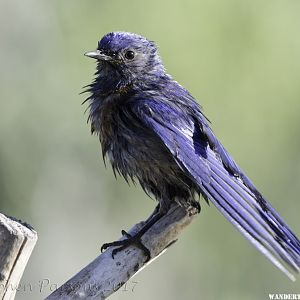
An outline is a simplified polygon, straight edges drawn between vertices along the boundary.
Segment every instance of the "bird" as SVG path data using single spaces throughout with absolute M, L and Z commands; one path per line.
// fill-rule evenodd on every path
M 199 194 L 207 203 L 212 203 L 241 234 L 293 281 L 300 270 L 300 241 L 285 222 L 239 167 L 212 131 L 210 122 L 204 114 L 201 106 L 189 92 L 172 78 L 166 71 L 154 42 L 138 34 L 120 31 L 107 33 L 99 40 L 96 50 L 86 52 L 85 56 L 95 59 L 97 64 L 94 80 L 83 90 L 89 94 L 86 100 L 89 112 L 88 121 L 91 125 L 91 132 L 99 136 L 104 161 L 109 160 L 115 175 L 119 174 L 127 181 L 139 182 L 145 193 L 157 200 L 156 212 L 140 231 L 132 236 L 123 230 L 126 239 L 104 244 L 101 249 L 103 251 L 110 247 L 116 247 L 112 252 L 112 256 L 130 245 L 135 245 L 144 251 L 148 261 L 151 253 L 141 242 L 141 238 L 147 230 L 169 211 L 171 204 L 177 203 L 185 208 L 194 207 L 200 212 Z

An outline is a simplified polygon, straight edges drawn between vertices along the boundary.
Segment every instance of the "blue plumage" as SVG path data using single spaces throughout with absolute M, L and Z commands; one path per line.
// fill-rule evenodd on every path
M 172 202 L 177 201 L 185 206 L 196 205 L 195 195 L 200 194 L 207 200 L 211 201 L 217 208 L 248 240 L 290 278 L 294 280 L 293 273 L 298 273 L 300 269 L 300 242 L 277 213 L 258 191 L 233 160 L 212 132 L 208 121 L 202 113 L 201 108 L 190 94 L 166 73 L 157 52 L 155 44 L 136 34 L 119 32 L 107 34 L 99 43 L 98 50 L 85 54 L 98 60 L 96 79 L 87 89 L 92 94 L 88 99 L 90 106 L 90 119 L 92 128 L 99 136 L 104 156 L 108 156 L 114 170 L 120 173 L 126 179 L 138 180 L 145 191 L 155 197 L 159 202 L 159 215 L 165 214 Z M 114 243 L 106 245 L 118 245 Z

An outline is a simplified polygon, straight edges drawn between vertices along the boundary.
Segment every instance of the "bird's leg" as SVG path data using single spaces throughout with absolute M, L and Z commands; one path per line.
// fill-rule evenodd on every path
M 163 211 L 158 205 L 153 215 L 152 216 L 146 223 L 136 234 L 132 235 L 123 230 L 121 232 L 123 236 L 126 236 L 126 239 L 103 244 L 101 248 L 101 252 L 105 250 L 110 247 L 115 247 L 115 246 L 119 247 L 115 249 L 112 252 L 112 256 L 114 259 L 115 254 L 123 250 L 131 245 L 134 245 L 143 251 L 143 252 L 147 258 L 145 262 L 149 261 L 151 257 L 151 254 L 149 250 L 143 244 L 141 240 L 141 238 L 145 233 L 147 231 L 166 213 L 164 209 Z
M 190 204 L 190 206 L 196 209 L 199 214 L 201 211 L 201 206 L 199 202 L 199 201 L 192 199 L 189 204 Z
M 201 207 L 200 202 L 191 197 L 190 199 L 182 201 L 182 199 L 176 199 L 179 206 L 180 206 L 184 207 L 189 214 L 189 215 L 191 214 L 200 213 L 201 211 Z M 196 208 L 196 213 L 195 211 Z

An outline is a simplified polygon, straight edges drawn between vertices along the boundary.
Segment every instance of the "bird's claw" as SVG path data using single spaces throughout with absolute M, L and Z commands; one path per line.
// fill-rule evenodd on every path
M 201 212 L 201 207 L 199 202 L 198 201 L 194 201 L 192 204 L 192 207 L 196 208 L 198 214 L 199 213 Z
M 101 247 L 101 253 L 105 251 L 105 250 L 111 246 L 110 244 L 112 243 L 104 243 Z
M 110 247 L 119 247 L 112 251 L 112 257 L 114 260 L 115 255 L 119 252 L 125 249 L 131 245 L 135 245 L 138 248 L 143 251 L 143 252 L 146 257 L 145 263 L 149 261 L 151 257 L 151 254 L 148 248 L 146 246 L 145 247 L 141 241 L 141 237 L 137 234 L 133 236 L 125 231 L 126 230 L 122 230 L 121 232 L 123 236 L 126 236 L 126 239 L 109 243 L 102 244 L 101 251 L 102 252 L 105 250 Z
M 121 233 L 122 235 L 127 237 L 128 238 L 132 238 L 132 235 L 131 235 L 124 230 L 122 230 Z

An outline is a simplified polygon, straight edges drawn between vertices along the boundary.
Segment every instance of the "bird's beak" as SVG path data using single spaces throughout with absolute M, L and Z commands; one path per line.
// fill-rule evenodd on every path
M 99 60 L 101 60 L 108 61 L 112 59 L 111 57 L 103 53 L 99 50 L 93 50 L 95 51 L 90 51 L 85 53 L 84 55 L 88 57 L 93 58 Z

